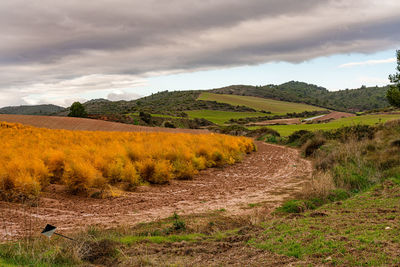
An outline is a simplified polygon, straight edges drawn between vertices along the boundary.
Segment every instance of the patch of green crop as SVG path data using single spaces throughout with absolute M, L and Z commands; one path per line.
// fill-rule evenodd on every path
M 207 110 L 194 110 L 192 111 L 185 111 L 189 116 L 189 118 L 203 118 L 208 120 L 214 123 L 222 125 L 223 124 L 227 122 L 231 119 L 236 119 L 250 117 L 256 117 L 263 116 L 267 115 L 265 113 L 257 112 L 231 112 L 227 111 Z

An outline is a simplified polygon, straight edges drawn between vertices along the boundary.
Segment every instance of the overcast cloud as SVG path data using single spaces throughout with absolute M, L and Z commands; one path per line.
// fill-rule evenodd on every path
M 274 61 L 300 62 L 326 55 L 349 53 L 371 53 L 396 47 L 400 42 L 400 0 L 360 0 L 356 1 L 336 0 L 217 0 L 172 0 L 168 1 L 106 0 L 86 1 L 70 0 L 66 1 L 50 0 L 27 1 L 23 0 L 1 0 L 0 5 L 0 106 L 20 104 L 49 102 L 65 105 L 80 94 L 94 91 L 109 90 L 108 99 L 119 99 L 123 97 L 137 97 L 141 94 L 134 88 L 146 83 L 146 76 L 257 64 Z

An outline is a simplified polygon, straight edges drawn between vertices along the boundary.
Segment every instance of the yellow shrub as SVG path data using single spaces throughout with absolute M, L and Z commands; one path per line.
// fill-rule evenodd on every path
M 0 154 L 0 189 L 1 199 L 18 196 L 36 197 L 42 189 L 49 183 L 64 184 L 73 193 L 83 193 L 90 194 L 96 187 L 102 194 L 107 191 L 109 196 L 111 191 L 117 192 L 119 187 L 130 191 L 142 182 L 159 183 L 166 183 L 172 179 L 190 179 L 200 170 L 209 167 L 220 166 L 240 161 L 244 154 L 249 153 L 255 149 L 254 142 L 250 138 L 228 136 L 217 134 L 199 134 L 128 132 L 108 132 L 53 130 L 0 122 L 0 140 L 2 144 L 2 150 Z
M 88 193 L 89 189 L 94 186 L 99 187 L 103 186 L 105 181 L 100 172 L 94 168 L 91 164 L 83 161 L 69 162 L 65 169 L 63 177 L 63 181 L 67 186 L 70 191 L 75 194 L 80 193 Z
M 64 152 L 60 151 L 53 150 L 47 153 L 46 153 L 44 158 L 44 162 L 48 169 L 49 173 L 50 183 L 56 183 L 60 182 L 64 172 L 65 164 L 65 157 Z
M 172 167 L 169 161 L 165 160 L 161 160 L 155 161 L 151 159 L 146 159 L 143 161 L 138 163 L 139 168 L 141 177 L 143 180 L 148 182 L 158 184 L 162 184 L 166 183 L 171 179 L 172 175 L 171 170 L 172 172 Z

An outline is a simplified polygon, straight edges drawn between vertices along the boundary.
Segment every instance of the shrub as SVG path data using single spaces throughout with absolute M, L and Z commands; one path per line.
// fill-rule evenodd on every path
M 149 124 L 151 123 L 151 118 L 152 120 L 151 114 L 144 112 L 141 111 L 139 114 L 140 119 L 146 123 Z
M 356 125 L 354 126 L 348 126 L 325 132 L 325 137 L 331 139 L 335 139 L 340 140 L 344 142 L 350 139 L 362 140 L 363 139 L 373 139 L 377 129 L 376 127 L 367 125 Z
M 302 150 L 305 156 L 308 157 L 313 155 L 315 151 L 325 144 L 326 140 L 322 137 L 318 136 L 313 137 L 315 138 L 310 139 L 302 146 Z
M 349 192 L 343 189 L 333 189 L 329 194 L 327 198 L 331 201 L 337 201 L 344 200 L 350 197 L 352 195 Z
M 290 200 L 285 202 L 284 202 L 281 207 L 278 208 L 277 211 L 288 213 L 300 213 L 306 210 L 306 206 L 303 200 Z
M 173 123 L 169 121 L 165 121 L 164 123 L 164 127 L 169 128 L 176 128 L 176 127 Z
M 72 194 L 78 194 L 82 193 L 88 195 L 89 189 L 95 185 L 99 187 L 103 186 L 105 183 L 104 179 L 101 175 L 99 171 L 95 169 L 92 165 L 86 162 L 80 161 L 74 162 L 69 162 L 65 169 L 63 177 L 63 181 L 66 185 L 69 190 Z
M 270 128 L 264 127 L 258 129 L 252 130 L 249 133 L 248 132 L 246 136 L 251 137 L 260 137 L 266 135 L 270 135 L 276 137 L 280 137 L 280 133 L 275 130 Z
M 52 150 L 45 154 L 44 162 L 48 169 L 50 177 L 50 183 L 59 183 L 62 179 L 65 167 L 65 156 L 63 152 L 62 151 Z
M 165 160 L 154 161 L 150 159 L 147 159 L 139 163 L 139 168 L 141 176 L 141 178 L 148 182 L 155 184 L 164 184 L 169 182 L 169 181 L 172 177 L 172 167 L 169 161 Z
M 315 135 L 311 132 L 306 130 L 300 130 L 292 133 L 288 138 L 288 143 L 291 144 L 296 143 L 294 144 L 302 145 L 304 142 L 305 138 L 302 138 L 304 136 L 307 137 Z M 300 141 L 301 137 L 302 139 L 302 142 L 300 142 Z
M 173 224 L 173 229 L 176 231 L 182 231 L 186 229 L 186 223 L 182 220 L 181 220 L 179 215 L 175 212 L 174 213 L 172 217 L 174 221 Z

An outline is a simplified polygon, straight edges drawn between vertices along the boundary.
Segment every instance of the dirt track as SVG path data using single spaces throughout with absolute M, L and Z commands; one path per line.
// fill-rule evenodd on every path
M 272 209 L 278 205 L 285 199 L 300 189 L 301 185 L 311 174 L 311 163 L 299 157 L 298 151 L 290 148 L 262 143 L 257 143 L 259 151 L 248 156 L 240 163 L 220 169 L 209 169 L 202 172 L 190 181 L 172 181 L 170 185 L 158 186 L 141 186 L 134 192 L 129 192 L 120 197 L 112 199 L 92 199 L 65 194 L 60 187 L 51 187 L 42 195 L 37 207 L 29 207 L 20 204 L 0 202 L 0 211 L 2 220 L 0 224 L 0 240 L 13 239 L 29 232 L 38 233 L 43 226 L 48 223 L 58 226 L 63 232 L 75 231 L 79 228 L 83 228 L 89 225 L 97 225 L 107 227 L 115 227 L 119 225 L 131 225 L 141 222 L 149 221 L 170 216 L 175 210 L 180 214 L 197 213 L 224 208 L 231 214 L 240 214 L 248 212 L 248 204 L 263 202 Z
M 128 124 L 91 119 L 69 117 L 47 116 L 23 115 L 16 115 L 0 114 L 0 121 L 15 123 L 19 123 L 32 126 L 53 129 L 77 130 L 96 131 L 111 131 L 140 132 L 168 132 L 177 133 L 175 132 L 184 133 L 210 133 L 206 130 L 182 129 L 176 129 L 156 127 L 152 127 L 140 126 Z

